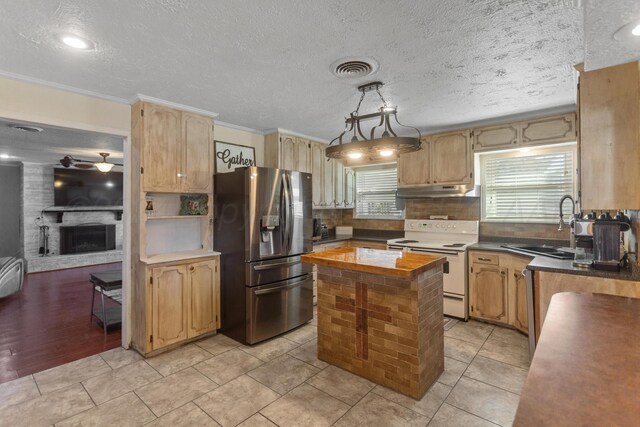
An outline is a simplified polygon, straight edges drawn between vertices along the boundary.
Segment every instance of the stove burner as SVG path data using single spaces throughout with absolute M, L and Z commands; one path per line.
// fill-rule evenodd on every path
M 395 242 L 397 243 L 418 243 L 418 241 L 416 240 L 401 240 L 399 241 Z
M 458 247 L 462 247 L 466 245 L 463 243 L 454 243 L 452 244 L 446 244 L 442 246 L 445 247 L 454 247 L 452 248 Z

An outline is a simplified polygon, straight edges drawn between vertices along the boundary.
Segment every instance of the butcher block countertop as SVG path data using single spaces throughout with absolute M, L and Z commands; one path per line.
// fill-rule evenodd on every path
M 422 273 L 445 263 L 447 258 L 431 255 L 394 251 L 347 247 L 348 248 L 339 248 L 303 255 L 301 258 L 303 262 L 311 263 L 322 266 L 367 273 L 409 279 L 413 278 Z
M 577 426 L 593 425 L 622 426 L 638 425 L 640 417 L 640 299 L 597 294 L 565 292 L 553 296 L 540 338 L 521 397 L 513 426 Z

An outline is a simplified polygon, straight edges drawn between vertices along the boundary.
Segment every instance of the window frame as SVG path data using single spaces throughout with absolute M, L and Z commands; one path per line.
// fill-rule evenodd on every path
M 572 190 L 570 195 L 577 201 L 578 188 L 579 184 L 577 142 L 570 142 L 534 147 L 522 147 L 517 149 L 501 150 L 479 153 L 477 154 L 476 169 L 480 170 L 476 175 L 481 186 L 480 215 L 480 222 L 495 224 L 515 224 L 519 223 L 536 224 L 557 224 L 558 218 L 551 218 L 544 220 L 538 218 L 532 219 L 521 218 L 503 219 L 486 218 L 486 210 L 487 192 L 485 191 L 486 185 L 486 177 L 483 166 L 484 164 L 483 158 L 490 156 L 506 158 L 513 157 L 523 157 L 541 154 L 545 154 L 563 152 L 571 152 L 573 159 Z M 570 212 L 566 215 L 570 216 Z
M 360 193 L 358 190 L 358 179 L 357 175 L 360 171 L 390 169 L 396 169 L 396 175 L 398 172 L 398 166 L 397 162 L 393 162 L 389 163 L 380 163 L 371 165 L 355 166 L 351 167 L 354 173 L 354 199 L 355 201 L 353 209 L 353 219 L 364 220 L 397 220 L 404 221 L 406 214 L 406 208 L 401 209 L 401 217 L 383 215 L 375 216 L 362 216 L 358 214 L 358 206 Z M 397 189 L 398 179 L 395 180 L 396 187 L 394 194 Z

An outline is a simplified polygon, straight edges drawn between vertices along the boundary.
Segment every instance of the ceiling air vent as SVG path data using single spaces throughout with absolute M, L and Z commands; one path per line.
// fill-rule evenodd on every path
M 44 129 L 34 126 L 18 124 L 12 124 L 8 126 L 19 131 L 35 133 L 42 132 L 43 130 Z
M 370 75 L 376 72 L 379 66 L 377 62 L 370 58 L 357 58 L 351 57 L 349 58 L 343 58 L 334 62 L 331 66 L 332 73 L 340 78 L 358 78 Z

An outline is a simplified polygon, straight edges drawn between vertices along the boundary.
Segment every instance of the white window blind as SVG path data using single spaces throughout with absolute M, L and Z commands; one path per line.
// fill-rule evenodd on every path
M 404 211 L 396 208 L 395 199 L 395 195 L 397 188 L 397 167 L 394 163 L 393 165 L 381 165 L 373 167 L 359 168 L 355 169 L 356 201 L 354 217 L 365 219 L 402 219 L 404 216 Z
M 543 222 L 557 222 L 559 211 L 559 201 L 564 194 L 574 195 L 574 184 L 575 170 L 574 161 L 575 145 L 570 145 L 528 153 L 513 152 L 507 153 L 494 153 L 482 155 L 480 159 L 481 166 L 483 200 L 482 207 L 482 219 L 486 221 Z

